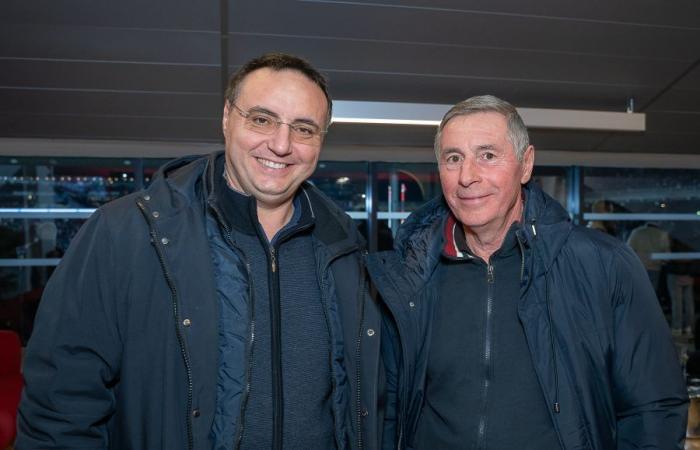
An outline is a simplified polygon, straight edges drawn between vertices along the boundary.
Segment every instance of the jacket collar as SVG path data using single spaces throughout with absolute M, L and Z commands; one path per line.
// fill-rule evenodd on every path
M 263 235 L 258 218 L 257 202 L 254 197 L 231 189 L 227 184 L 224 174 L 225 159 L 221 153 L 215 160 L 214 165 L 210 164 L 207 170 L 208 187 L 207 204 L 216 206 L 221 213 L 221 218 L 226 226 L 248 235 L 259 235 L 262 239 Z M 280 230 L 301 228 L 308 229 L 314 225 L 315 219 L 312 208 L 308 199 L 301 189 L 293 199 L 294 211 L 289 223 Z
M 223 157 L 223 151 L 218 151 L 206 156 L 190 156 L 177 159 L 167 163 L 158 170 L 151 184 L 143 195 L 151 195 L 162 211 L 168 211 L 167 215 L 175 215 L 183 208 L 191 206 L 194 202 L 205 212 L 208 200 L 213 191 L 214 179 L 217 175 L 216 170 L 216 160 Z M 315 220 L 312 235 L 327 246 L 331 255 L 348 251 L 354 248 L 365 246 L 365 240 L 359 233 L 355 224 L 350 217 L 307 180 L 300 187 L 298 195 L 301 202 L 306 201 Z
M 516 235 L 525 248 L 525 257 L 530 260 L 531 275 L 536 276 L 549 270 L 572 230 L 572 223 L 567 213 L 562 206 L 544 192 L 532 181 L 522 187 L 525 200 L 522 224 L 516 229 Z M 414 271 L 422 278 L 427 278 L 438 261 L 440 255 L 445 247 L 445 231 L 451 215 L 444 198 L 441 196 L 432 200 L 413 213 L 400 228 L 395 241 L 394 248 L 406 268 L 418 268 Z M 537 258 L 538 263 L 536 265 L 533 258 Z M 539 238 L 546 235 L 545 239 Z
M 530 181 L 523 188 L 525 202 L 522 227 L 518 231 L 519 237 L 527 248 L 536 248 L 536 254 L 539 261 L 538 271 L 532 274 L 535 276 L 548 271 L 563 247 L 573 229 L 573 225 L 567 211 L 555 200 L 544 192 L 534 182 Z
M 442 250 L 442 255 L 448 259 L 457 260 L 471 260 L 479 258 L 472 253 L 467 242 L 466 235 L 463 226 L 450 210 L 443 225 L 444 243 Z M 499 257 L 508 255 L 515 251 L 518 246 L 517 239 L 517 232 L 521 227 L 521 223 L 517 222 L 512 224 L 507 231 L 506 235 L 501 246 L 491 257 Z

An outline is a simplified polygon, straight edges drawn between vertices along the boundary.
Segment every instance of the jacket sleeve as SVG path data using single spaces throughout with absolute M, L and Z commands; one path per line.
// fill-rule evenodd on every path
M 620 248 L 616 256 L 615 269 L 610 271 L 614 298 L 615 342 L 612 368 L 613 390 L 617 420 L 617 450 L 646 448 L 666 450 L 683 448 L 687 419 L 687 393 L 678 358 L 669 330 L 646 272 L 638 259 L 628 246 Z
M 99 210 L 82 227 L 45 288 L 26 353 L 23 370 L 26 385 L 19 408 L 16 450 L 45 449 L 103 449 L 108 447 L 106 423 L 115 410 L 115 399 L 112 388 L 118 380 L 121 346 L 115 302 L 124 286 L 119 284 L 118 271 L 127 272 L 129 267 L 115 267 L 113 250 L 103 217 Z

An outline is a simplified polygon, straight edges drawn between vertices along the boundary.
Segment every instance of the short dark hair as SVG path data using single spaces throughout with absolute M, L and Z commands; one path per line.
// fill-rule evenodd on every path
M 328 84 L 326 78 L 307 61 L 299 57 L 293 55 L 281 53 L 267 53 L 249 61 L 232 74 L 225 93 L 225 100 L 229 103 L 234 103 L 240 92 L 240 86 L 244 79 L 251 73 L 259 69 L 268 68 L 274 71 L 291 70 L 297 71 L 305 76 L 319 87 L 325 95 L 327 102 L 327 114 L 325 127 L 327 128 L 330 123 L 332 115 L 332 100 L 328 91 Z

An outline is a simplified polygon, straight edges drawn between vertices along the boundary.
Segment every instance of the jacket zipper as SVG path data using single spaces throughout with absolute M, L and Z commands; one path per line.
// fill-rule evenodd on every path
M 185 343 L 179 326 L 180 322 L 179 318 L 178 297 L 176 288 L 166 264 L 162 248 L 159 246 L 158 235 L 146 209 L 142 202 L 137 201 L 138 206 L 145 218 L 149 226 L 149 231 L 155 249 L 167 284 L 171 292 L 176 335 L 185 367 L 188 387 L 187 398 L 186 424 L 188 440 L 188 449 L 193 450 L 194 446 L 193 439 L 192 411 L 193 391 L 193 385 L 190 359 L 185 347 Z
M 477 442 L 476 449 L 482 449 L 486 448 L 485 436 L 487 425 L 487 413 L 486 409 L 490 384 L 491 361 L 492 341 L 491 343 L 492 325 L 493 299 L 494 291 L 494 268 L 492 264 L 488 262 L 487 269 L 487 293 L 485 334 L 484 345 L 484 377 L 482 387 L 482 403 L 481 412 L 479 420 Z
M 253 351 L 255 340 L 255 326 L 254 303 L 255 305 L 254 291 L 252 285 L 252 276 L 250 270 L 250 264 L 246 261 L 245 263 L 247 275 L 249 281 L 248 286 L 248 292 L 250 300 L 249 304 L 250 328 L 248 358 L 248 363 L 246 369 L 246 376 L 244 392 L 243 392 L 239 408 L 239 414 L 238 421 L 239 425 L 235 440 L 235 449 L 238 450 L 241 444 L 245 425 L 245 416 L 244 412 L 247 404 L 251 387 L 252 370 L 253 362 Z M 227 231 L 227 241 L 232 247 L 242 252 L 238 247 L 233 244 L 230 231 Z
M 243 433 L 245 424 L 245 417 L 244 413 L 250 393 L 253 361 L 253 350 L 255 339 L 254 291 L 252 285 L 252 276 L 250 270 L 250 264 L 245 260 L 246 273 L 249 281 L 248 286 L 248 292 L 250 301 L 249 305 L 250 329 L 250 333 L 248 343 L 248 363 L 246 369 L 246 378 L 244 391 L 241 398 L 238 421 L 239 425 L 234 442 L 234 448 L 238 450 L 242 442 Z M 215 214 L 219 224 L 223 227 L 225 232 L 224 237 L 230 247 L 245 257 L 244 253 L 233 241 L 230 228 L 224 220 L 222 215 L 216 206 L 210 202 L 209 206 Z
M 357 422 L 357 436 L 358 450 L 363 450 L 362 427 L 362 416 L 361 393 L 361 345 L 364 328 L 364 304 L 366 284 L 364 266 L 361 258 L 358 258 L 359 281 L 358 292 L 359 316 L 359 326 L 356 347 L 355 363 L 356 369 L 356 400 Z
M 268 279 L 268 286 L 271 305 L 270 311 L 271 317 L 271 329 L 272 389 L 272 408 L 273 412 L 272 423 L 273 428 L 272 445 L 272 450 L 282 450 L 283 438 L 284 405 L 282 368 L 281 321 L 281 303 L 277 255 L 279 246 L 291 236 L 311 227 L 307 224 L 288 231 L 281 235 L 277 240 L 277 248 L 271 244 L 267 245 L 271 276 Z M 261 240 L 266 236 L 259 226 L 257 231 Z
M 282 450 L 283 426 L 283 389 L 281 365 L 281 310 L 279 286 L 279 276 L 277 271 L 276 254 L 276 249 L 271 245 L 269 245 L 269 259 L 271 274 L 269 284 L 271 307 L 270 311 L 271 315 L 271 334 L 272 384 L 273 391 L 272 396 L 272 409 L 273 413 L 272 422 L 273 427 L 272 446 L 273 450 Z

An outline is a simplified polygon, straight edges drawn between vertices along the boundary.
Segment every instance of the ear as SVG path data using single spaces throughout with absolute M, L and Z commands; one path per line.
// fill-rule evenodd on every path
M 525 184 L 531 179 L 532 172 L 534 165 L 535 153 L 535 149 L 533 145 L 529 145 L 525 151 L 523 155 L 523 159 L 521 163 L 522 167 L 521 184 Z
M 226 135 L 228 124 L 230 113 L 229 103 L 226 99 L 223 111 L 222 124 L 222 130 L 225 137 Z

